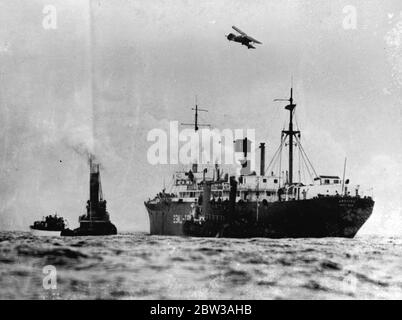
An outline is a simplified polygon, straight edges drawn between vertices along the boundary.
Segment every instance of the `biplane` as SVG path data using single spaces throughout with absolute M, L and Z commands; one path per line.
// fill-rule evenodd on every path
M 232 41 L 240 43 L 243 45 L 247 46 L 248 49 L 255 49 L 255 48 L 251 43 L 259 44 L 263 44 L 261 42 L 248 35 L 244 32 L 235 26 L 232 26 L 233 29 L 239 33 L 239 35 L 236 35 L 232 33 L 230 33 L 225 37 L 230 41 Z

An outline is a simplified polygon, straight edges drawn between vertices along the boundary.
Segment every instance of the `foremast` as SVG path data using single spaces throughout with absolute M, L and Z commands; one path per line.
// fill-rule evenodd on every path
M 291 184 L 293 183 L 293 156 L 294 138 L 298 134 L 300 138 L 300 131 L 298 130 L 294 130 L 293 127 L 293 115 L 295 111 L 296 105 L 294 102 L 293 97 L 293 88 L 291 88 L 290 91 L 290 98 L 288 99 L 276 99 L 273 101 L 289 101 L 289 104 L 285 106 L 285 109 L 289 111 L 289 123 L 288 130 L 282 130 L 282 137 L 288 138 L 289 146 L 289 166 L 288 170 L 289 174 L 288 183 Z
M 186 126 L 194 126 L 194 130 L 196 134 L 197 133 L 199 129 L 199 127 L 210 127 L 210 124 L 200 124 L 198 121 L 198 117 L 199 117 L 198 113 L 201 112 L 208 112 L 208 110 L 207 109 L 203 109 L 198 107 L 197 96 L 195 98 L 195 107 L 191 109 L 194 111 L 194 123 L 181 123 L 181 125 Z M 196 173 L 198 170 L 198 165 L 197 161 L 194 161 L 194 162 L 192 165 L 193 172 Z

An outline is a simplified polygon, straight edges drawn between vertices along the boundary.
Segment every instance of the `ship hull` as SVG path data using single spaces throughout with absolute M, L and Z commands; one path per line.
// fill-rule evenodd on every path
M 372 213 L 374 202 L 371 198 L 349 197 L 324 197 L 306 200 L 265 203 L 259 203 L 257 208 L 257 202 L 246 202 L 237 204 L 235 213 L 229 218 L 228 206 L 212 204 L 212 213 L 205 222 L 201 223 L 190 220 L 191 204 L 172 202 L 153 204 L 146 204 L 150 220 L 150 233 L 161 235 L 185 235 L 189 236 L 246 238 L 252 237 L 287 238 L 303 238 L 342 237 L 353 238 Z
M 154 204 L 145 204 L 147 209 L 150 223 L 150 234 L 155 235 L 172 235 L 183 236 L 185 235 L 183 225 L 186 219 L 189 215 L 191 211 L 191 204 L 183 202 L 182 203 L 164 202 Z
M 61 232 L 61 236 L 97 236 L 116 235 L 117 231 L 116 227 L 109 221 L 80 221 L 80 227 L 76 229 L 72 230 L 70 229 L 66 229 Z
M 62 231 L 55 231 L 43 230 L 35 229 L 31 228 L 30 230 L 32 235 L 37 236 L 47 236 L 56 237 L 60 236 L 61 232 Z

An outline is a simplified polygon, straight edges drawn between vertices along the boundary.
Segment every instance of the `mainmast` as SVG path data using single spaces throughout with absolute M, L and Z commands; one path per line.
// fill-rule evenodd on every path
M 293 146 L 294 146 L 293 142 L 293 138 L 296 134 L 300 134 L 300 131 L 296 130 L 293 130 L 293 114 L 296 107 L 296 105 L 293 101 L 293 88 L 291 88 L 290 93 L 290 98 L 288 99 L 276 99 L 273 101 L 289 101 L 289 104 L 284 108 L 289 111 L 289 125 L 288 130 L 284 130 L 282 131 L 282 135 L 286 135 L 289 139 L 289 184 L 293 184 Z

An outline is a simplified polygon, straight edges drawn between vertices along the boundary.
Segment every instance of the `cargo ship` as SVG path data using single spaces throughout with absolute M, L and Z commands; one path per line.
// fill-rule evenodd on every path
M 301 144 L 301 132 L 294 129 L 294 118 L 296 106 L 293 100 L 293 91 L 291 87 L 289 99 L 276 99 L 276 101 L 287 101 L 285 108 L 289 113 L 288 129 L 281 132 L 281 143 L 267 168 L 265 166 L 265 143 L 260 143 L 260 171 L 237 175 L 223 174 L 216 164 L 212 177 L 208 175 L 207 167 L 200 171 L 196 162 L 189 171 L 175 172 L 172 191 L 166 192 L 165 188 L 152 199 L 144 202 L 149 218 L 151 235 L 246 238 L 255 237 L 282 238 L 305 238 L 338 237 L 353 238 L 372 213 L 374 205 L 373 196 L 363 194 L 359 185 L 351 185 L 349 179 L 345 179 L 346 158 L 342 178 L 337 175 L 318 175 L 311 163 Z M 301 181 L 300 170 L 298 179 L 294 178 L 294 146 L 299 147 L 299 161 L 303 161 L 306 170 L 311 177 L 309 183 Z M 286 145 L 288 149 L 288 164 L 286 172 L 281 171 L 280 163 L 278 172 L 268 170 L 274 161 L 281 163 L 281 154 Z M 247 159 L 247 138 L 244 138 L 244 158 Z M 196 105 L 195 130 L 198 131 Z

